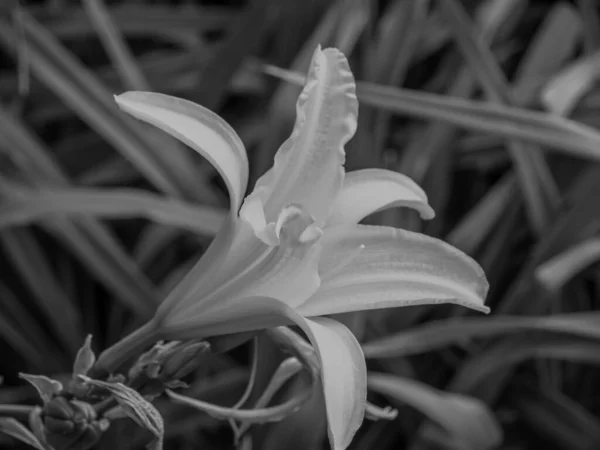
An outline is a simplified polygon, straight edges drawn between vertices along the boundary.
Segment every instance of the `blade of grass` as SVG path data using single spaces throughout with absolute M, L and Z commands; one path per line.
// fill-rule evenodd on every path
M 441 3 L 440 7 L 451 26 L 458 44 L 463 54 L 482 86 L 487 95 L 493 102 L 511 105 L 515 103 L 508 87 L 508 82 L 489 49 L 485 44 L 471 22 L 466 12 L 456 0 L 449 0 Z M 543 157 L 536 149 L 528 148 L 520 141 L 512 140 L 507 143 L 514 162 L 518 180 L 524 195 L 528 213 L 533 229 L 539 233 L 548 226 L 548 222 L 556 210 L 560 199 L 559 194 L 552 175 Z
M 119 73 L 126 88 L 130 90 L 135 90 L 150 91 L 151 89 L 144 75 L 138 66 L 120 31 L 114 23 L 103 0 L 84 0 L 83 3 L 84 8 L 90 19 L 114 66 Z
M 533 389 L 531 387 L 521 394 L 516 405 L 522 414 L 526 424 L 531 427 L 547 440 L 551 440 L 564 448 L 595 448 L 600 440 L 600 424 L 595 416 L 584 408 L 581 404 L 555 389 Z
M 43 331 L 37 322 L 22 304 L 14 293 L 9 290 L 4 284 L 0 282 L 0 296 L 2 307 L 0 314 L 0 335 L 11 347 L 17 351 L 32 368 L 41 369 L 50 366 L 54 370 L 59 370 L 61 358 L 55 348 L 51 345 L 47 333 Z
M 576 3 L 579 8 L 581 17 L 584 25 L 584 49 L 587 54 L 594 52 L 600 48 L 600 19 L 598 14 L 597 5 L 594 0 L 577 0 Z
M 224 95 L 231 79 L 246 57 L 252 54 L 265 38 L 274 19 L 282 6 L 269 0 L 256 0 L 251 2 L 236 23 L 229 27 L 229 36 L 220 44 L 200 70 L 199 83 L 190 99 L 212 110 L 218 110 L 224 100 Z
M 157 4 L 146 3 L 142 5 L 125 3 L 114 5 L 107 5 L 109 14 L 114 20 L 116 26 L 125 34 L 132 37 L 140 37 L 154 36 L 165 39 L 170 42 L 190 48 L 194 48 L 198 45 L 200 40 L 198 34 L 202 32 L 219 30 L 228 25 L 239 16 L 239 9 L 228 7 L 197 5 L 188 4 L 183 7 L 173 7 Z M 83 7 L 73 4 L 59 13 L 48 14 L 48 8 L 31 6 L 27 10 L 54 35 L 62 39 L 82 38 L 94 32 L 89 16 Z
M 434 321 L 408 330 L 393 334 L 362 344 L 363 350 L 367 358 L 392 358 L 428 352 L 452 345 L 464 345 L 469 343 L 474 339 L 486 339 L 521 333 L 542 332 L 568 335 L 600 341 L 600 313 L 588 312 L 561 314 L 549 316 L 528 317 L 518 316 L 493 316 L 484 318 L 474 317 Z
M 566 116 L 570 114 L 587 91 L 591 89 L 600 75 L 600 51 L 595 52 L 577 60 L 552 77 L 544 87 L 541 94 L 541 100 L 547 109 L 559 115 Z
M 391 85 L 402 85 L 406 76 L 412 59 L 418 47 L 417 43 L 421 37 L 427 17 L 428 1 L 412 0 L 408 2 L 397 2 L 390 6 L 389 10 L 381 21 L 379 41 L 374 51 L 374 56 L 371 65 L 373 74 L 367 78 L 371 81 Z M 374 153 L 373 160 L 378 161 L 384 149 L 385 142 L 388 136 L 391 123 L 389 111 L 374 111 L 372 117 L 374 149 L 370 150 Z
M 561 360 L 583 363 L 600 364 L 600 343 L 577 339 L 571 336 L 565 337 L 547 336 L 533 340 L 529 337 L 517 337 L 510 339 L 506 339 L 493 346 L 489 347 L 477 356 L 461 366 L 460 370 L 452 381 L 449 387 L 452 391 L 461 392 L 480 393 L 481 389 L 488 391 L 490 386 L 484 383 L 488 377 L 507 367 L 516 365 L 533 358 L 543 358 Z
M 87 263 L 98 278 L 124 302 L 143 315 L 150 315 L 159 300 L 151 283 L 146 279 L 133 261 L 126 255 L 107 229 L 95 221 L 88 219 L 73 221 L 61 219 L 54 219 L 42 224 L 70 248 L 83 261 Z M 31 184 L 42 189 L 48 186 L 67 187 L 68 181 L 43 145 L 22 123 L 0 108 L 0 133 L 6 145 L 2 146 L 11 157 Z M 94 252 L 94 247 L 99 250 Z
M 600 238 L 590 238 L 570 248 L 558 255 L 538 266 L 535 273 L 536 278 L 542 282 L 546 288 L 552 291 L 557 291 L 568 281 L 587 267 L 600 260 Z
M 3 230 L 0 234 L 0 241 L 4 250 L 36 301 L 38 307 L 47 319 L 58 339 L 67 351 L 68 357 L 75 355 L 84 336 L 81 326 L 79 315 L 69 298 L 56 278 L 42 250 L 29 229 L 15 229 L 13 230 Z
M 387 374 L 370 372 L 367 379 L 369 389 L 385 395 L 389 397 L 399 404 L 406 404 L 418 410 L 444 429 L 444 443 L 452 448 L 458 448 L 468 450 L 476 450 L 497 448 L 502 440 L 502 429 L 493 414 L 486 405 L 477 399 L 458 394 L 442 392 L 419 381 Z
M 161 190 L 175 196 L 186 196 L 198 199 L 196 177 L 190 154 L 172 140 L 152 129 L 136 122 L 119 111 L 110 94 L 52 35 L 45 30 L 27 13 L 22 12 L 23 24 L 28 40 L 28 46 L 31 68 L 33 73 L 81 116 L 84 120 L 127 158 L 152 182 Z M 18 38 L 9 24 L 0 17 L 0 41 L 9 52 L 14 54 L 17 50 Z
M 135 217 L 143 217 L 157 222 L 203 234 L 213 235 L 217 233 L 226 214 L 223 210 L 193 205 L 173 199 L 165 199 L 141 190 L 127 189 L 64 188 L 28 189 L 11 185 L 7 190 L 12 191 L 12 198 L 0 205 L 0 228 L 10 226 L 30 224 L 48 217 L 66 215 L 88 215 L 108 219 L 123 219 Z
M 567 58 L 572 55 L 579 40 L 581 24 L 578 16 L 569 5 L 558 3 L 547 14 L 517 67 L 512 88 L 513 93 L 512 100 L 526 98 L 537 98 L 541 82 L 536 82 L 537 88 L 532 89 L 528 80 L 536 79 L 559 70 L 564 64 Z M 491 232 L 493 223 L 489 219 L 488 214 L 494 205 L 495 216 L 502 216 L 511 202 L 510 195 L 515 193 L 516 181 L 510 174 L 512 187 L 509 194 L 509 187 L 499 184 L 483 198 L 478 205 L 467 213 L 447 238 L 468 253 L 481 244 Z M 530 104 L 532 99 L 519 101 L 523 104 Z M 486 205 L 488 199 L 494 204 Z M 496 197 L 497 190 L 500 197 Z
M 516 180 L 513 174 L 507 174 L 492 187 L 488 191 L 484 197 L 472 208 L 469 211 L 445 238 L 450 243 L 468 254 L 474 254 L 489 234 L 504 212 L 507 205 L 513 200 L 517 190 Z

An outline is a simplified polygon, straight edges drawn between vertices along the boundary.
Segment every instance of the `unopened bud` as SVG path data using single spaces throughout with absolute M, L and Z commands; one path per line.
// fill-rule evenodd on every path
M 195 370 L 201 362 L 200 355 L 210 349 L 210 345 L 204 341 L 192 341 L 186 342 L 172 341 L 167 343 L 159 342 L 150 350 L 139 357 L 128 373 L 129 385 L 144 395 L 152 396 L 160 394 L 167 388 L 173 388 L 186 385 L 179 380 Z
M 46 441 L 53 447 L 57 449 L 72 450 L 86 450 L 92 447 L 100 438 L 103 432 L 107 430 L 110 423 L 105 419 L 98 420 L 94 409 L 90 404 L 75 400 L 70 401 L 63 397 L 54 397 L 43 409 L 42 416 L 44 427 L 44 433 Z

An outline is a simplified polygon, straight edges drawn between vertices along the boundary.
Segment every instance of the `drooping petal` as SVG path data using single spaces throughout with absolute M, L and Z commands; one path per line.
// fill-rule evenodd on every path
M 366 402 L 367 384 L 366 364 L 360 345 L 349 329 L 339 322 L 326 318 L 306 319 L 284 303 L 272 298 L 253 297 L 226 311 L 224 309 L 213 315 L 213 321 L 203 326 L 172 328 L 165 330 L 165 337 L 169 339 L 200 339 L 213 336 L 250 331 L 284 325 L 296 324 L 307 334 L 318 355 L 321 367 L 321 378 L 327 413 L 330 443 L 334 450 L 343 450 L 349 445 L 355 433 L 363 421 Z
M 360 345 L 350 330 L 340 322 L 327 318 L 319 318 L 311 319 L 303 318 L 295 321 L 306 333 L 318 354 L 321 365 L 321 375 L 327 415 L 329 440 L 333 450 L 344 450 L 349 446 L 354 435 L 362 423 L 364 417 L 367 395 L 367 376 L 365 359 Z
M 323 226 L 332 202 L 341 188 L 344 175 L 343 165 L 345 160 L 344 146 L 356 131 L 358 108 L 354 79 L 345 56 L 335 48 L 322 51 L 319 47 L 313 56 L 306 84 L 297 102 L 297 119 L 292 135 L 283 144 L 275 157 L 274 166 L 259 179 L 253 192 L 246 200 L 240 212 L 240 216 L 251 223 L 258 233 L 268 224 L 275 221 L 283 207 L 293 203 L 300 204 L 315 218 L 317 225 Z M 262 218 L 257 217 L 257 211 L 263 214 Z
M 344 182 L 342 190 L 334 202 L 327 220 L 327 226 L 358 223 L 367 216 L 372 213 L 393 207 L 409 207 L 417 210 L 423 219 L 432 219 L 435 215 L 433 209 L 429 206 L 427 196 L 423 190 L 410 178 L 402 174 L 388 170 L 380 169 L 364 169 L 347 173 Z
M 323 249 L 319 267 L 321 285 L 316 294 L 297 308 L 301 314 L 309 316 L 323 315 L 354 311 L 423 304 L 454 303 L 487 313 L 489 309 L 484 305 L 488 284 L 483 270 L 473 259 L 443 241 L 420 234 L 390 227 L 379 227 L 359 225 L 326 228 L 323 238 Z
M 138 119 L 158 127 L 187 145 L 207 159 L 219 172 L 226 184 L 229 191 L 232 212 L 237 213 L 246 190 L 248 177 L 248 163 L 246 151 L 239 137 L 231 127 L 222 119 L 218 115 L 203 107 L 186 100 L 158 93 L 134 91 L 130 91 L 115 97 L 120 108 Z

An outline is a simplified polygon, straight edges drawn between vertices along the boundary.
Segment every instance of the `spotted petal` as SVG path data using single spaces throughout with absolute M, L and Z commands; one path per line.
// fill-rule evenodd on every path
M 359 225 L 327 228 L 323 237 L 323 249 L 319 267 L 321 285 L 317 293 L 298 308 L 298 312 L 308 317 L 354 311 L 423 304 L 454 303 L 487 313 L 490 309 L 483 305 L 489 286 L 482 269 L 475 261 L 455 248 L 437 239 L 400 229 Z
M 239 215 L 251 224 L 260 238 L 271 245 L 275 245 L 271 235 L 264 232 L 265 227 L 275 222 L 282 208 L 290 204 L 300 204 L 314 217 L 318 226 L 322 226 L 327 218 L 331 204 L 338 194 L 343 182 L 345 154 L 344 146 L 356 131 L 358 108 L 354 79 L 346 59 L 342 53 L 335 49 L 322 50 L 318 48 L 312 59 L 306 84 L 297 102 L 297 119 L 292 135 L 283 144 L 275 156 L 274 166 L 259 179 L 253 192 L 246 200 Z
M 372 213 L 393 207 L 409 207 L 417 210 L 423 219 L 432 219 L 435 215 L 433 209 L 429 206 L 426 194 L 413 180 L 402 174 L 388 170 L 378 169 L 364 169 L 347 173 L 344 182 L 342 190 L 334 202 L 327 221 L 327 226 L 357 223 Z

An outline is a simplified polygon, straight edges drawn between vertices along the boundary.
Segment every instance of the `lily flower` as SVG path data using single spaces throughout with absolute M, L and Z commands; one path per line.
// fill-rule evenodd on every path
M 115 98 L 122 110 L 169 133 L 210 161 L 223 178 L 229 191 L 230 208 L 227 220 L 197 265 L 160 305 L 153 320 L 118 345 L 129 346 L 147 342 L 149 336 L 181 340 L 202 338 L 292 324 L 298 325 L 309 338 L 319 357 L 331 447 L 337 450 L 346 448 L 364 418 L 367 389 L 365 359 L 357 339 L 342 323 L 324 316 L 346 312 L 422 304 L 453 303 L 488 313 L 484 302 L 488 286 L 483 270 L 471 258 L 444 242 L 421 234 L 391 227 L 359 225 L 360 221 L 371 213 L 392 207 L 415 208 L 425 220 L 435 216 L 422 189 L 406 176 L 388 170 L 370 169 L 344 173 L 345 145 L 356 132 L 358 108 L 354 79 L 345 56 L 336 49 L 319 49 L 314 54 L 305 85 L 296 105 L 297 117 L 293 132 L 277 152 L 273 167 L 258 180 L 252 193 L 244 199 L 248 177 L 248 163 L 246 151 L 239 137 L 225 121 L 205 108 L 185 100 L 150 92 L 127 92 Z M 106 367 L 114 365 L 109 352 L 97 362 Z

